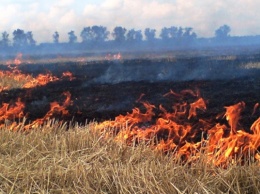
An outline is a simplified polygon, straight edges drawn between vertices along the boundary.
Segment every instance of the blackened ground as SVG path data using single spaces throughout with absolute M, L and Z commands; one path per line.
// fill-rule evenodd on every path
M 58 119 L 77 121 L 83 123 L 94 120 L 101 121 L 113 119 L 120 114 L 125 114 L 130 111 L 135 107 L 139 107 L 144 112 L 144 108 L 138 99 L 142 95 L 142 101 L 147 101 L 153 104 L 157 107 L 161 104 L 170 111 L 172 106 L 178 100 L 171 97 L 166 97 L 163 95 L 172 90 L 178 93 L 184 89 L 199 90 L 201 95 L 207 102 L 207 112 L 199 111 L 198 117 L 215 119 L 218 114 L 226 112 L 224 106 L 228 106 L 243 101 L 246 103 L 246 108 L 243 112 L 241 118 L 241 123 L 247 130 L 255 119 L 256 120 L 260 115 L 260 109 L 252 116 L 253 108 L 256 103 L 260 102 L 260 69 L 243 69 L 240 65 L 250 62 L 251 57 L 246 57 L 233 60 L 219 60 L 206 58 L 180 59 L 176 61 L 162 60 L 153 61 L 149 60 L 112 61 L 98 62 L 93 62 L 84 65 L 80 64 L 23 65 L 19 68 L 26 73 L 38 74 L 50 71 L 55 75 L 60 75 L 65 71 L 71 71 L 77 79 L 71 81 L 67 80 L 63 80 L 48 84 L 45 86 L 28 89 L 19 89 L 0 92 L 0 102 L 15 102 L 19 96 L 26 104 L 25 113 L 30 121 L 43 117 L 50 108 L 50 102 L 56 101 L 62 104 L 65 98 L 62 92 L 69 91 L 71 94 L 72 105 L 68 107 L 70 115 L 66 116 L 56 115 Z M 192 102 L 196 99 L 191 96 L 187 96 L 184 100 L 188 102 Z M 227 122 L 221 116 L 218 122 Z M 198 75 L 189 79 L 189 75 L 195 75 L 194 70 Z M 159 114 L 159 109 L 154 110 Z M 169 75 L 175 75 L 174 79 Z M 195 123 L 197 118 L 193 118 Z M 259 60 L 256 56 L 254 59 Z

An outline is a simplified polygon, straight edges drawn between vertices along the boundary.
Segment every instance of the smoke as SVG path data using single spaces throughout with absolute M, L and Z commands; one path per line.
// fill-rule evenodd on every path
M 254 76 L 257 74 L 255 70 L 243 67 L 245 60 L 231 60 L 227 58 L 220 59 L 222 58 L 217 59 L 214 57 L 199 57 L 195 58 L 191 58 L 170 60 L 166 59 L 153 59 L 155 60 L 144 59 L 120 60 L 116 60 L 112 63 L 110 63 L 104 73 L 95 78 L 91 80 L 91 83 L 103 83 L 116 84 L 122 82 L 129 82 L 133 81 L 137 82 L 142 81 L 154 82 L 165 81 L 180 81 L 203 80 L 226 80 L 239 78 L 249 76 Z

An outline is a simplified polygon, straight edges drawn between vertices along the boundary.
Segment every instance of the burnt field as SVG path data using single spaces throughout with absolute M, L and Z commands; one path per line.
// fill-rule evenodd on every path
M 29 63 L 21 60 L 21 56 L 12 61 L 2 65 L 0 73 L 1 78 L 1 90 L 0 127 L 16 131 L 32 131 L 39 128 L 45 130 L 50 126 L 65 127 L 68 131 L 75 126 L 88 126 L 95 131 L 108 133 L 116 141 L 123 142 L 127 145 L 137 145 L 141 142 L 147 143 L 153 149 L 172 154 L 183 162 L 199 160 L 203 152 L 207 157 L 206 161 L 211 161 L 216 166 L 226 166 L 234 161 L 244 163 L 253 156 L 253 160 L 260 160 L 259 148 L 260 144 L 259 136 L 260 132 L 260 108 L 259 104 L 260 90 L 260 80 L 259 55 L 229 56 L 211 56 L 169 57 L 149 59 L 145 58 L 137 59 L 124 59 L 121 55 L 112 59 L 88 61 L 78 61 L 47 63 Z
M 242 113 L 242 121 L 248 127 L 259 115 L 259 111 L 251 116 L 255 104 L 259 102 L 260 96 L 260 68 L 256 66 L 260 60 L 260 55 L 246 55 L 244 56 L 231 56 L 189 57 L 154 59 L 131 59 L 103 60 L 83 62 L 59 62 L 47 64 L 32 64 L 22 63 L 17 67 L 22 73 L 35 76 L 41 73 L 50 73 L 58 77 L 62 75 L 63 72 L 68 71 L 72 73 L 74 79 L 64 79 L 51 82 L 45 85 L 31 88 L 21 88 L 5 90 L 0 93 L 1 103 L 15 102 L 19 97 L 25 104 L 24 112 L 28 121 L 43 117 L 50 108 L 50 103 L 55 101 L 59 103 L 63 102 L 65 98 L 62 92 L 69 92 L 71 95 L 71 102 L 67 109 L 70 113 L 65 115 L 54 114 L 53 117 L 63 120 L 72 120 L 84 123 L 92 120 L 101 121 L 113 119 L 120 114 L 125 114 L 130 111 L 135 107 L 144 108 L 141 102 L 146 101 L 158 107 L 161 103 L 166 108 L 170 108 L 174 102 L 174 98 L 164 96 L 171 90 L 177 93 L 188 89 L 198 92 L 201 97 L 207 101 L 207 111 L 200 112 L 202 117 L 213 117 L 225 111 L 224 106 L 232 105 L 242 101 L 246 104 L 245 109 Z M 192 100 L 192 96 L 187 95 L 184 100 L 188 102 Z M 9 70 L 4 63 L 1 67 L 2 70 Z M 159 114 L 160 110 L 154 110 Z

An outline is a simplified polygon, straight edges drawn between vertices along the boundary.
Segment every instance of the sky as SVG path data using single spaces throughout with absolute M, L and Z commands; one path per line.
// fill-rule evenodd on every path
M 194 32 L 200 37 L 213 37 L 216 29 L 225 24 L 229 25 L 231 29 L 231 35 L 235 36 L 252 35 L 260 35 L 260 0 L 36 0 L 0 0 L 0 32 L 8 31 L 10 39 L 12 39 L 12 32 L 18 28 L 26 31 L 32 31 L 34 38 L 38 44 L 44 42 L 53 42 L 52 36 L 55 31 L 58 31 L 60 35 L 60 42 L 68 42 L 68 32 L 72 30 L 81 42 L 80 33 L 84 27 L 95 25 L 101 25 L 106 27 L 111 32 L 115 26 L 122 26 L 129 30 L 130 29 L 143 30 L 147 27 L 157 29 L 157 36 L 162 28 L 174 26 L 179 27 L 192 27 Z

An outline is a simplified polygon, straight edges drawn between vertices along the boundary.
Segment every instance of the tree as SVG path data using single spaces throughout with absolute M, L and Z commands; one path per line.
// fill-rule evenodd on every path
M 72 44 L 76 42 L 77 41 L 77 37 L 74 33 L 74 31 L 70 31 L 69 33 L 68 31 L 69 39 L 69 43 Z
M 105 41 L 108 37 L 109 33 L 106 27 L 102 26 L 97 26 L 95 25 L 91 27 L 85 27 L 82 31 L 80 36 L 82 37 L 82 41 L 85 42 L 95 42 L 100 43 Z
M 9 35 L 5 30 L 2 34 L 1 46 L 5 48 L 7 48 L 9 45 L 10 40 L 9 39 Z
M 59 34 L 56 30 L 53 35 L 53 42 L 56 44 L 60 43 L 59 42 Z
M 185 44 L 196 39 L 197 36 L 196 33 L 192 32 L 192 28 L 191 27 L 187 27 L 185 28 L 172 26 L 168 28 L 165 27 L 161 29 L 160 38 L 161 36 L 162 40 L 167 40 L 167 41 L 171 40 L 175 41 L 176 44 L 181 44 L 185 43 Z
M 162 28 L 161 31 L 160 36 L 162 39 L 163 40 L 171 40 L 176 39 L 182 36 L 182 28 L 178 28 L 180 29 L 176 28 L 178 27 L 172 26 L 168 28 L 166 27 Z
M 16 47 L 20 47 L 27 46 L 27 36 L 25 32 L 23 31 L 25 30 L 18 29 L 16 30 L 14 30 L 13 35 L 13 46 Z
M 142 32 L 141 30 L 137 30 L 131 29 L 131 31 L 130 29 L 126 35 L 126 37 L 127 41 L 132 42 L 138 42 L 142 41 L 143 35 L 142 36 Z
M 189 27 L 186 27 L 185 29 L 184 27 L 183 38 L 185 41 L 192 41 L 196 39 L 197 38 L 197 34 L 194 32 L 192 32 L 193 28 Z
M 135 41 L 137 42 L 141 42 L 143 39 L 142 31 L 141 30 L 137 30 L 136 32 L 135 30 Z
M 115 42 L 120 43 L 124 42 L 126 38 L 125 39 L 125 34 L 127 30 L 125 30 L 127 29 L 120 26 L 118 26 L 114 28 L 112 35 L 114 38 Z
M 82 30 L 80 35 L 82 39 L 82 42 L 87 42 L 93 40 L 94 37 L 91 27 L 84 27 L 83 30 Z
M 169 35 L 169 28 L 164 27 L 164 28 L 161 29 L 160 36 L 162 40 L 168 40 L 170 38 Z
M 130 42 L 133 42 L 135 38 L 135 31 L 136 30 L 132 29 L 128 31 L 126 35 L 126 40 Z
M 182 35 L 183 31 L 181 27 L 178 29 L 177 27 L 173 26 L 172 26 L 168 28 L 168 35 L 170 39 L 177 39 L 182 37 Z
M 185 32 L 184 33 L 185 28 L 179 27 L 180 28 L 176 28 L 176 33 L 175 38 L 180 39 L 183 37 Z
M 145 31 L 145 36 L 147 41 L 154 41 L 155 40 L 155 36 L 156 30 L 154 29 L 146 28 Z
M 108 32 L 106 27 L 102 26 L 98 26 L 94 25 L 96 26 L 92 26 L 91 31 L 92 29 L 93 40 L 97 42 L 103 42 L 108 38 L 109 32 Z
M 33 36 L 32 31 L 30 31 L 26 33 L 27 43 L 27 44 L 31 46 L 35 46 L 36 44 L 36 42 L 33 38 Z
M 215 37 L 218 39 L 223 39 L 221 40 L 226 39 L 230 36 L 229 34 L 231 30 L 231 28 L 227 25 L 222 25 L 224 26 L 220 26 L 215 32 Z

